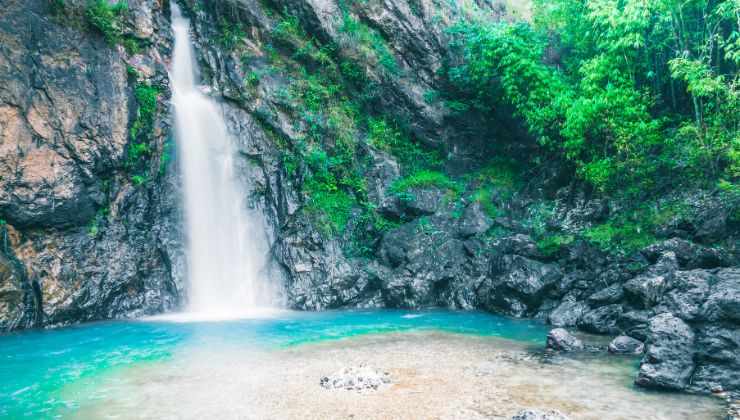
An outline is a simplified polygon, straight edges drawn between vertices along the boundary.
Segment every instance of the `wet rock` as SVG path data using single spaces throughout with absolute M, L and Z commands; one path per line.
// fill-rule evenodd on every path
M 366 365 L 345 367 L 330 375 L 321 378 L 319 382 L 320 386 L 326 389 L 341 389 L 351 391 L 359 391 L 376 390 L 383 386 L 391 383 L 391 379 L 389 373 Z
M 558 327 L 575 326 L 586 311 L 590 309 L 588 303 L 581 301 L 577 301 L 575 297 L 571 295 L 569 295 L 561 301 L 561 303 L 548 315 L 548 320 L 551 325 Z
M 651 245 L 642 250 L 641 253 L 654 262 L 667 252 L 671 252 L 675 254 L 680 268 L 686 270 L 702 268 L 713 268 L 729 264 L 730 257 L 721 249 L 702 246 L 681 238 L 673 238 L 656 244 Z
M 482 208 L 480 203 L 476 201 L 467 206 L 464 211 L 459 226 L 459 232 L 461 236 L 468 237 L 485 232 L 493 225 L 493 221 L 485 212 Z
M 386 153 L 369 149 L 367 153 L 371 161 L 370 168 L 366 174 L 368 194 L 368 198 L 373 202 L 378 203 L 378 210 L 389 217 L 397 219 L 401 217 L 401 211 L 397 196 L 389 191 L 393 182 L 400 177 L 400 168 L 397 162 L 390 156 Z
M 519 412 L 510 419 L 513 420 L 569 420 L 569 418 L 560 412 L 556 410 L 542 410 L 526 409 Z
M 505 254 L 514 254 L 534 259 L 541 258 L 542 255 L 538 248 L 536 243 L 531 236 L 519 233 L 514 235 L 499 239 L 494 243 L 494 247 L 502 253 Z
M 619 327 L 617 326 L 617 322 L 623 311 L 621 304 L 613 304 L 597 308 L 585 313 L 578 323 L 578 327 L 583 330 L 588 332 L 600 334 L 615 334 L 619 333 Z
M 412 188 L 400 195 L 400 206 L 403 212 L 411 217 L 415 217 L 435 214 L 440 207 L 448 192 L 438 188 Z
M 608 347 L 608 352 L 616 354 L 642 354 L 644 350 L 644 344 L 640 341 L 631 337 L 624 335 L 622 335 L 617 337 L 611 341 Z
M 740 323 L 740 269 L 736 268 L 731 268 L 718 271 L 716 275 L 718 280 L 713 286 L 702 307 L 703 317 L 710 321 L 726 320 L 737 323 Z M 692 303 L 700 303 L 696 300 L 692 300 Z M 690 308 L 694 309 L 694 305 Z
M 0 332 L 13 330 L 19 326 L 23 326 L 23 320 L 26 314 L 26 308 L 24 300 L 26 296 L 26 289 L 25 280 L 20 272 L 12 261 L 0 252 Z M 4 228 L 0 226 L 0 235 Z
M 631 280 L 624 284 L 624 291 L 630 301 L 639 307 L 644 309 L 651 308 L 660 301 L 668 285 L 668 277 L 664 275 L 646 276 L 639 276 Z
M 522 316 L 535 310 L 541 304 L 546 292 L 554 287 L 563 275 L 557 266 L 532 260 L 516 255 L 506 255 L 492 257 L 488 277 L 478 290 L 478 294 L 483 302 L 491 309 L 504 311 L 515 316 Z
M 711 325 L 699 329 L 696 340 L 696 351 L 695 358 L 696 366 L 691 379 L 691 388 L 703 392 L 740 391 L 740 326 L 729 324 Z
M 546 344 L 546 348 L 559 351 L 571 351 L 582 350 L 584 349 L 584 345 L 581 340 L 574 336 L 565 329 L 563 328 L 554 328 L 548 334 Z
M 617 325 L 621 331 L 625 332 L 629 336 L 634 337 L 642 341 L 647 340 L 649 329 L 649 320 L 655 314 L 651 311 L 643 310 L 638 310 L 634 311 L 629 311 L 621 314 L 617 321 Z
M 614 284 L 604 289 L 600 290 L 589 296 L 588 301 L 593 304 L 605 304 L 616 303 L 620 301 L 624 296 L 624 292 L 623 288 L 621 284 Z
M 660 307 L 686 321 L 691 321 L 697 319 L 702 313 L 702 307 L 710 291 L 710 285 L 716 281 L 715 277 L 710 273 L 704 270 L 694 270 L 690 271 L 678 271 L 674 273 L 668 285 L 669 290 L 662 298 Z
M 655 388 L 682 390 L 686 388 L 694 368 L 695 335 L 692 329 L 681 319 L 669 313 L 663 313 L 652 318 L 649 323 L 649 333 L 646 345 L 647 350 L 641 362 L 636 383 L 641 386 Z

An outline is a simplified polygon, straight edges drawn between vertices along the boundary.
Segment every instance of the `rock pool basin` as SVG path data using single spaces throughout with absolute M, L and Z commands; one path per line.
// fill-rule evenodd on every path
M 186 418 L 255 419 L 278 418 L 448 419 L 509 418 L 523 408 L 557 409 L 574 419 L 721 419 L 724 408 L 719 398 L 643 391 L 632 384 L 638 358 L 590 354 L 555 356 L 543 352 L 548 327 L 535 321 L 510 319 L 480 312 L 428 311 L 374 311 L 282 312 L 250 319 L 200 321 L 177 316 L 136 321 L 103 322 L 54 330 L 24 332 L 0 337 L 0 418 L 119 418 L 176 419 Z M 320 379 L 345 367 L 371 365 L 388 373 L 391 382 L 375 390 L 360 392 L 320 387 Z

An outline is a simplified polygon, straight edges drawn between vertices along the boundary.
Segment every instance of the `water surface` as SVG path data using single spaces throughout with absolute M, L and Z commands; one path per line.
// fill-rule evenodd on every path
M 0 337 L 0 418 L 315 418 L 346 418 L 351 415 L 367 418 L 476 418 L 505 418 L 522 406 L 557 407 L 577 418 L 628 418 L 636 406 L 657 413 L 653 418 L 712 418 L 722 410 L 719 402 L 711 398 L 642 392 L 631 385 L 636 359 L 595 357 L 543 359 L 541 353 L 548 327 L 533 321 L 511 319 L 480 312 L 424 311 L 280 312 L 270 318 L 204 322 L 180 322 L 153 320 L 98 323 L 56 330 L 19 333 Z M 369 363 L 390 371 L 395 384 L 370 396 L 326 391 L 318 386 L 319 378 L 346 365 Z

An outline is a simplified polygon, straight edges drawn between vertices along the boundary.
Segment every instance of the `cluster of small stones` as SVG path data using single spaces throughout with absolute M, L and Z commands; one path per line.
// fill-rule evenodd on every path
M 331 375 L 320 378 L 320 386 L 331 390 L 342 389 L 350 391 L 359 391 L 376 390 L 383 386 L 391 383 L 390 373 L 362 364 L 356 367 L 345 367 Z

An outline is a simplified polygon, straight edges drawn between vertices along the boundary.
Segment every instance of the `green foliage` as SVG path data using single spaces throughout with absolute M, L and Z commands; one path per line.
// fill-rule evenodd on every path
M 343 13 L 342 25 L 339 30 L 346 35 L 349 42 L 363 59 L 363 61 L 372 64 L 377 63 L 389 75 L 399 75 L 400 69 L 395 57 L 389 48 L 386 42 L 378 32 L 361 22 L 346 10 Z
M 602 192 L 631 195 L 644 195 L 678 183 L 711 185 L 720 180 L 735 184 L 740 174 L 740 100 L 738 70 L 740 63 L 740 5 L 736 2 L 691 2 L 627 0 L 623 1 L 535 0 L 533 24 L 492 23 L 482 20 L 462 21 L 451 29 L 453 55 L 445 73 L 451 87 L 444 93 L 446 106 L 454 113 L 477 112 L 487 116 L 509 108 L 532 136 L 551 154 L 573 168 L 578 176 Z M 548 63 L 553 51 L 559 52 L 557 67 Z
M 232 50 L 246 37 L 246 33 L 241 24 L 235 23 L 222 18 L 218 24 L 218 35 L 216 39 L 217 43 L 226 50 Z
M 106 219 L 110 212 L 110 210 L 107 206 L 99 209 L 98 210 L 93 218 L 90 222 L 88 226 L 88 236 L 92 237 L 96 237 L 100 231 L 100 226 Z
M 154 123 L 158 106 L 158 99 L 160 92 L 159 87 L 136 82 L 134 89 L 134 95 L 137 105 L 136 115 L 129 129 L 129 142 L 125 166 L 128 171 L 141 170 L 144 157 L 151 155 L 152 151 L 149 143 L 153 135 Z M 146 175 L 135 175 L 131 176 L 132 182 L 137 186 L 143 184 L 146 180 Z M 169 152 L 165 150 L 160 158 L 165 160 L 170 157 L 164 155 Z M 128 68 L 129 75 L 136 74 L 136 71 L 132 68 Z M 163 171 L 163 167 L 166 163 L 160 162 L 160 171 Z
M 311 179 L 304 183 L 304 189 L 308 195 L 307 210 L 309 214 L 315 218 L 324 233 L 334 235 L 340 234 L 346 227 L 355 201 L 347 192 L 337 189 L 332 184 Z
M 137 101 L 138 106 L 137 111 L 137 115 L 130 130 L 130 136 L 132 140 L 137 139 L 142 132 L 147 136 L 149 135 L 153 125 L 157 109 L 157 102 L 160 91 L 158 87 L 138 83 L 134 90 L 134 95 Z
M 118 43 L 122 40 L 122 17 L 128 11 L 128 7 L 126 3 L 122 1 L 117 2 L 112 5 L 106 0 L 92 0 L 88 2 L 85 13 L 87 23 L 102 34 L 110 45 L 114 45 Z M 64 6 L 64 2 L 56 1 L 57 5 Z
M 462 189 L 459 183 L 452 180 L 446 175 L 437 171 L 425 170 L 421 170 L 408 176 L 396 180 L 390 187 L 390 191 L 394 193 L 402 193 L 407 192 L 411 189 L 416 188 L 424 188 L 435 187 L 451 191 L 459 194 Z
M 548 256 L 553 256 L 559 253 L 563 247 L 567 246 L 574 242 L 575 238 L 573 235 L 551 234 L 553 235 L 548 235 L 539 240 L 536 244 L 538 249 L 543 255 Z
M 672 224 L 677 224 L 687 214 L 688 209 L 682 201 L 673 201 L 657 206 L 642 205 L 628 211 L 624 211 L 606 222 L 592 227 L 582 232 L 583 236 L 596 245 L 607 251 L 630 253 L 637 251 L 657 241 L 656 233 L 658 228 Z
M 368 120 L 368 142 L 379 149 L 386 151 L 395 156 L 402 165 L 403 170 L 407 173 L 413 173 L 425 169 L 433 169 L 441 166 L 442 159 L 436 151 L 432 150 L 426 150 L 419 145 L 415 143 L 399 129 L 397 125 L 384 118 L 369 117 Z
M 131 179 L 134 184 L 134 185 L 139 186 L 143 184 L 147 181 L 147 177 L 144 175 L 138 175 L 139 174 L 131 176 Z
M 253 70 L 248 73 L 245 77 L 244 83 L 249 86 L 255 86 L 259 85 L 262 74 L 258 72 Z
M 501 216 L 501 210 L 495 205 L 494 200 L 494 191 L 490 186 L 486 185 L 487 186 L 482 186 L 475 190 L 470 198 L 474 202 L 478 202 L 486 215 L 493 219 L 497 217 Z
M 583 234 L 590 241 L 604 250 L 611 251 L 615 251 L 634 252 L 656 241 L 655 237 L 649 232 L 645 231 L 640 224 L 631 221 L 608 222 L 588 229 Z

